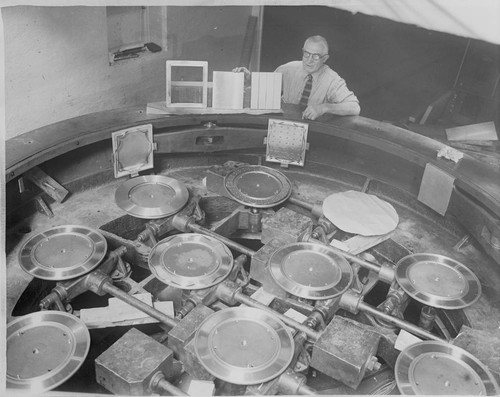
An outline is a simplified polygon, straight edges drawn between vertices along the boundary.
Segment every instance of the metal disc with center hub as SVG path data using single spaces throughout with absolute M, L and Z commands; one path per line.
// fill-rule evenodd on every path
M 395 275 L 398 283 L 409 296 L 420 302 L 432 307 L 448 309 L 458 309 L 466 307 L 477 301 L 481 294 L 481 285 L 475 274 L 460 262 L 442 255 L 423 253 L 407 255 L 399 261 L 396 267 Z
M 52 280 L 65 280 L 77 277 L 87 273 L 96 267 L 105 256 L 107 249 L 107 242 L 101 233 L 88 227 L 75 225 L 64 225 L 54 227 L 31 237 L 22 247 L 19 253 L 19 263 L 26 272 L 39 279 Z
M 194 346 L 197 357 L 206 370 L 217 378 L 234 384 L 249 385 L 261 383 L 276 378 L 286 369 L 292 360 L 294 349 L 294 342 L 291 334 L 282 322 L 270 314 L 259 309 L 244 307 L 237 307 L 218 311 L 203 321 L 195 335 Z
M 70 378 L 82 365 L 88 353 L 90 345 L 90 334 L 83 322 L 76 317 L 65 312 L 55 311 L 42 311 L 33 313 L 17 318 L 7 325 L 7 352 L 6 357 L 7 369 L 6 382 L 8 388 L 19 389 L 39 393 L 52 389 L 60 385 Z
M 158 175 L 149 175 L 132 178 L 119 186 L 115 193 L 115 201 L 118 206 L 131 215 L 139 218 L 150 219 L 156 219 L 172 215 L 181 210 L 186 204 L 189 198 L 189 193 L 185 185 L 181 182 L 175 179 L 169 177 Z
M 395 368 L 395 377 L 400 392 L 404 395 L 498 395 L 500 389 L 489 369 L 470 353 L 456 346 L 446 343 L 434 341 L 423 341 L 412 345 L 401 352 L 396 361 Z
M 352 283 L 353 271 L 347 260 L 334 252 L 328 246 L 317 243 L 299 242 L 280 247 L 270 258 L 269 267 L 273 279 L 286 291 L 295 296 L 310 299 L 328 299 L 339 295 L 346 291 Z
M 192 233 L 186 233 L 169 237 L 157 243 L 150 252 L 148 260 L 149 267 L 155 277 L 166 284 L 183 289 L 198 289 L 207 288 L 216 284 L 225 279 L 231 271 L 233 266 L 233 257 L 231 251 L 222 243 L 213 237 Z
M 269 167 L 253 165 L 248 165 L 237 168 L 229 173 L 225 178 L 225 188 L 234 200 L 244 205 L 259 208 L 268 208 L 279 204 L 285 201 L 290 197 L 292 190 L 292 186 L 287 177 L 280 172 Z

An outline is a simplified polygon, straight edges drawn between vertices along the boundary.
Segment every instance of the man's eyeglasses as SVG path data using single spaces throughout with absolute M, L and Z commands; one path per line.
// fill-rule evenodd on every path
M 314 61 L 317 61 L 324 57 L 324 56 L 328 54 L 325 54 L 311 53 L 307 51 L 303 50 L 302 49 L 303 54 L 303 58 L 308 59 L 311 57 Z

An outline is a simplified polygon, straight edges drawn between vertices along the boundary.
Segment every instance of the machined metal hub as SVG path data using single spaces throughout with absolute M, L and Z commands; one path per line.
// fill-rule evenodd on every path
M 48 280 L 64 280 L 74 278 L 87 273 L 99 265 L 106 254 L 107 248 L 107 242 L 101 233 L 88 227 L 77 225 L 64 225 L 54 227 L 33 236 L 25 242 L 19 252 L 19 263 L 26 272 L 37 278 Z
M 233 257 L 231 251 L 222 243 L 213 237 L 192 233 L 186 233 L 172 236 L 158 242 L 151 250 L 148 260 L 149 268 L 156 278 L 166 284 L 183 289 L 201 289 L 210 287 L 224 280 L 231 272 L 233 265 Z
M 310 299 L 328 299 L 340 295 L 350 287 L 353 279 L 353 270 L 345 258 L 337 254 L 327 246 L 317 243 L 300 242 L 290 244 L 280 248 L 272 255 L 269 261 L 269 269 L 273 278 L 280 287 L 294 296 Z
M 229 173 L 225 179 L 225 186 L 227 191 L 234 200 L 244 205 L 257 208 L 267 208 L 275 206 L 285 201 L 290 197 L 292 190 L 292 184 L 285 175 L 278 171 L 269 167 L 253 165 L 239 167 Z
M 280 320 L 264 311 L 258 309 L 246 307 L 238 307 L 221 310 L 206 318 L 197 331 L 194 340 L 194 346 L 197 357 L 206 370 L 217 378 L 237 385 L 250 385 L 265 382 L 275 378 L 285 371 L 292 359 L 294 350 L 294 342 L 289 330 Z
M 115 193 L 115 201 L 117 205 L 130 215 L 140 218 L 149 219 L 157 219 L 169 216 L 174 214 L 181 210 L 186 204 L 189 198 L 189 193 L 184 183 L 172 178 L 160 175 L 150 175 L 132 178 L 119 186 Z
M 397 263 L 395 275 L 397 282 L 409 296 L 420 302 L 432 307 L 447 309 L 459 309 L 469 306 L 478 300 L 481 295 L 481 285 L 476 275 L 464 265 L 451 258 L 435 254 L 419 253 L 406 256 Z
M 70 378 L 82 365 L 88 353 L 90 345 L 90 335 L 88 330 L 81 320 L 70 314 L 58 311 L 42 311 L 32 313 L 15 319 L 7 325 L 7 372 L 6 379 L 8 388 L 19 389 L 39 393 L 52 389 L 60 385 Z

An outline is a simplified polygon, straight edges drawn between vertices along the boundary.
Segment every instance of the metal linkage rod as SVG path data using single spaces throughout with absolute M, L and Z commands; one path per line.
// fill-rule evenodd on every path
M 379 310 L 363 302 L 359 302 L 358 309 L 363 312 L 370 314 L 378 318 L 395 325 L 400 328 L 405 330 L 415 335 L 427 340 L 433 340 L 448 343 L 448 341 L 437 336 L 413 324 L 406 321 L 390 315 Z
M 289 202 L 296 205 L 306 209 L 310 211 L 312 211 L 314 207 L 314 205 L 304 201 L 298 199 L 294 197 L 289 197 L 288 202 Z
M 273 310 L 267 306 L 247 296 L 239 290 L 234 295 L 235 300 L 248 306 L 264 310 L 279 318 L 282 322 L 291 327 L 308 335 L 312 340 L 316 341 L 320 338 L 321 333 L 302 324 L 284 315 Z
M 165 314 L 123 291 L 109 282 L 104 282 L 102 285 L 102 291 L 106 292 L 136 308 L 165 324 L 173 328 L 180 322 L 180 321 Z
M 357 256 L 342 250 L 331 245 L 328 245 L 330 249 L 339 255 L 344 257 L 352 262 L 356 263 L 365 268 L 377 274 L 380 280 L 386 282 L 390 284 L 394 279 L 394 269 L 389 266 L 384 266 L 362 259 Z M 310 237 L 307 241 L 320 243 L 321 244 L 325 244 L 319 240 Z
M 241 244 L 235 242 L 225 237 L 220 235 L 193 222 L 188 224 L 187 227 L 190 231 L 210 236 L 217 239 L 223 243 L 230 248 L 243 254 L 251 257 L 257 252 L 250 249 Z
M 301 385 L 300 385 L 297 391 L 298 394 L 301 395 L 318 395 L 319 393 L 314 389 L 310 387 L 305 384 Z
M 173 385 L 164 378 L 160 380 L 159 380 L 157 385 L 156 386 L 155 390 L 156 392 L 160 391 L 159 395 L 166 393 L 167 393 L 172 396 L 190 396 L 177 387 Z
M 364 260 L 354 255 L 333 246 L 329 244 L 329 248 L 336 253 L 355 263 L 356 263 L 365 268 L 378 274 L 381 270 L 381 266 L 377 264 Z M 310 237 L 309 241 L 323 244 L 321 241 L 311 238 Z

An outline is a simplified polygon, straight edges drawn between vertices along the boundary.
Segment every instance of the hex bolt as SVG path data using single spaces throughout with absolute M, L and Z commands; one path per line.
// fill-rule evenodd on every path
M 371 371 L 377 371 L 381 368 L 381 364 L 378 360 L 376 356 L 371 356 L 366 365 L 366 368 Z

